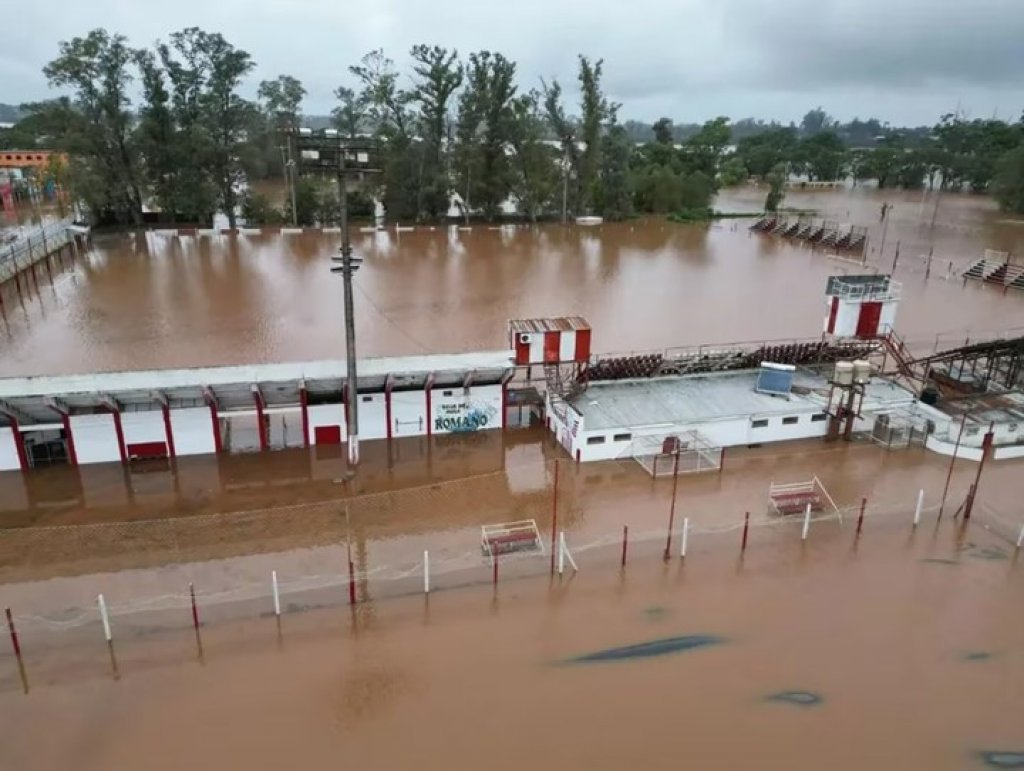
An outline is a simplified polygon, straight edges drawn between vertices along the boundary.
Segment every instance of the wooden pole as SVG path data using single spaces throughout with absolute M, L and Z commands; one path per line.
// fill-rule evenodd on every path
M 623 535 L 621 555 L 621 567 L 625 569 L 627 558 L 628 530 L 628 525 L 624 525 L 623 530 Z
M 745 513 L 741 547 L 741 553 L 745 552 L 747 547 L 750 518 L 750 513 L 749 511 Z
M 672 531 L 674 524 L 674 518 L 677 494 L 679 457 L 679 448 L 677 447 L 675 453 L 673 467 L 673 482 L 668 525 L 665 550 L 663 557 L 664 561 L 668 561 L 670 558 Z
M 939 510 L 938 519 L 941 520 L 950 485 L 955 463 L 958 453 L 968 415 L 971 410 L 966 410 L 963 415 L 953 454 L 951 457 Z
M 965 522 L 970 519 L 972 513 L 974 501 L 978 491 L 982 474 L 989 451 L 994 439 L 994 421 L 992 421 L 983 439 L 982 450 L 982 456 L 979 463 L 976 476 L 968 502 L 965 508 L 964 517 Z
M 863 496 L 861 503 L 857 524 L 856 532 L 856 536 L 859 537 L 861 533 L 863 525 L 865 513 L 867 498 Z
M 555 569 L 555 555 L 558 511 L 557 510 L 558 485 L 559 477 L 559 460 L 556 458 L 554 462 L 554 473 L 552 503 L 552 514 L 551 537 L 550 545 L 551 551 L 551 560 L 550 571 L 553 576 Z
M 9 607 L 4 609 L 13 649 L 16 657 L 16 661 L 23 688 L 23 692 L 27 694 L 29 691 L 29 687 L 26 670 L 24 664 L 19 640 L 11 610 Z

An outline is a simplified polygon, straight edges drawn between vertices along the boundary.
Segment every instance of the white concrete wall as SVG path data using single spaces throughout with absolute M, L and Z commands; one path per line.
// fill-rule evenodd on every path
M 13 429 L 8 427 L 0 427 L 0 470 L 20 470 L 20 465 L 16 442 L 20 441 L 20 437 L 15 434 Z
M 309 405 L 308 410 L 309 436 L 311 445 L 315 445 L 315 427 L 320 426 L 341 426 L 341 442 L 347 441 L 347 431 L 344 405 L 340 403 L 328 404 Z
M 360 439 L 381 439 L 387 437 L 386 397 L 384 393 L 376 393 L 372 394 L 359 394 L 359 409 L 358 418 Z
M 404 436 L 425 435 L 427 428 L 426 401 L 426 390 L 414 390 L 412 391 L 396 391 L 391 393 L 392 403 L 392 429 L 394 437 Z
M 1014 445 L 1010 446 L 998 447 L 994 450 L 993 459 L 999 460 L 1024 457 L 1024 445 Z
M 176 455 L 181 456 L 214 453 L 216 448 L 210 409 L 206 407 L 172 409 L 170 413 L 172 433 L 174 441 Z
M 432 433 L 436 435 L 441 434 L 459 432 L 458 426 L 477 426 L 463 430 L 487 430 L 501 427 L 502 390 L 501 385 L 474 386 L 467 390 L 461 387 L 445 389 L 433 389 L 431 396 L 431 417 Z
M 889 301 L 883 303 L 880 319 L 880 333 L 885 334 L 893 330 L 895 327 L 896 316 L 899 303 L 895 301 Z
M 963 444 L 962 442 L 958 449 L 955 442 L 944 441 L 939 437 L 932 435 L 927 438 L 925 445 L 927 449 L 942 455 L 949 456 L 953 456 L 955 452 L 957 458 L 976 461 L 981 461 L 983 452 L 979 447 L 970 447 Z
M 162 411 L 146 411 L 142 412 L 125 412 L 121 413 L 122 428 L 126 445 L 130 444 L 148 442 L 166 442 L 166 434 Z
M 69 420 L 77 459 L 80 464 L 107 462 L 121 462 L 120 449 L 112 414 L 95 414 L 93 415 L 72 415 Z

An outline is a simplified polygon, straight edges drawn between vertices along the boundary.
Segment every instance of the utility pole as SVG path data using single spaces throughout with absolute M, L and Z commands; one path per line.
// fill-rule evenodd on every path
M 372 141 L 342 138 L 336 130 L 330 129 L 315 133 L 303 127 L 295 135 L 300 164 L 307 170 L 334 177 L 338 185 L 340 211 L 339 220 L 341 239 L 340 255 L 332 257 L 331 273 L 341 273 L 343 281 L 346 371 L 345 399 L 347 406 L 348 463 L 350 475 L 354 475 L 359 463 L 357 363 L 353 290 L 353 276 L 363 260 L 353 255 L 348 225 L 347 196 L 347 178 L 350 173 L 373 173 L 380 169 L 371 168 L 377 148 Z
M 286 138 L 287 143 L 287 156 L 286 154 L 286 145 L 279 146 L 281 153 L 286 184 L 288 188 L 292 215 L 292 225 L 297 226 L 297 213 L 295 183 L 295 164 L 291 157 L 291 147 L 290 138 Z
M 341 256 L 331 259 L 341 264 L 331 267 L 331 273 L 341 273 L 343 278 L 344 311 L 347 373 L 346 378 L 346 400 L 348 404 L 348 463 L 353 472 L 359 464 L 358 429 L 358 399 L 353 294 L 353 277 L 362 260 L 353 257 L 348 227 L 347 200 L 347 188 L 345 172 L 345 149 L 340 147 L 338 156 L 337 177 L 340 204 Z

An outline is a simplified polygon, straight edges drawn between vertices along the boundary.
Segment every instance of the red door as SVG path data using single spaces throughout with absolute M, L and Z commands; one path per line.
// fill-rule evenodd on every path
M 314 430 L 314 439 L 316 445 L 336 445 L 341 444 L 341 426 L 317 426 Z
M 544 363 L 556 363 L 560 361 L 560 333 L 556 331 L 549 331 L 544 333 Z
M 882 302 L 866 302 L 861 305 L 856 334 L 860 338 L 874 338 L 878 336 L 882 306 Z

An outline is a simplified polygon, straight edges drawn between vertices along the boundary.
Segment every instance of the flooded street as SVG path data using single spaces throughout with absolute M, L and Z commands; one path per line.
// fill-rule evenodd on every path
M 542 427 L 364 442 L 359 476 L 349 482 L 343 445 L 0 473 L 0 607 L 11 606 L 25 656 L 26 697 L 11 646 L 0 646 L 0 766 L 27 771 L 210 768 L 579 768 L 980 769 L 995 762 L 989 753 L 1024 753 L 1023 569 L 1013 544 L 1024 521 L 1020 500 L 1023 459 L 985 465 L 972 520 L 959 513 L 979 465 L 914 448 L 890 451 L 870 442 L 801 441 L 727 450 L 721 472 L 652 479 L 635 460 L 574 464 Z M 866 267 L 778 238 L 747 233 L 748 219 L 688 227 L 655 220 L 600 226 L 358 233 L 357 326 L 361 357 L 504 349 L 509 318 L 579 314 L 591 321 L 597 353 L 733 341 L 816 337 L 821 331 L 826 277 Z M 99 236 L 91 253 L 46 273 L 20 303 L 8 285 L 0 334 L 0 376 L 342 358 L 341 283 L 327 273 L 336 235 L 233 237 Z M 791 192 L 784 203 L 842 223 L 872 227 L 866 270 L 890 271 L 898 243 L 903 296 L 896 328 L 920 352 L 1024 328 L 1024 294 L 962 281 L 956 273 L 989 248 L 1022 254 L 1024 225 L 1003 220 L 988 199 L 944 194 L 933 228 L 934 198 L 908 192 Z M 770 513 L 769 486 L 818 479 L 835 502 L 801 538 L 801 518 Z M 481 525 L 535 519 L 543 552 L 488 561 L 481 551 Z M 716 207 L 727 212 L 761 208 L 763 189 L 723 192 Z M 551 547 L 559 530 L 579 568 L 557 578 Z M 110 611 L 114 637 L 108 650 L 96 605 L 101 592 Z M 895 204 L 882 249 L 881 202 Z M 750 512 L 750 547 L 741 556 L 743 521 Z M 911 526 L 916 500 L 923 489 L 921 525 Z M 279 581 L 282 616 L 275 624 L 273 595 Z
M 861 269 L 796 243 L 747 233 L 748 220 L 723 220 L 708 227 L 641 220 L 592 228 L 549 226 L 503 230 L 477 225 L 470 231 L 419 228 L 414 232 L 354 233 L 356 250 L 366 259 L 356 279 L 357 333 L 361 357 L 500 349 L 506 346 L 506 322 L 512 318 L 582 315 L 593 325 L 595 352 L 635 351 L 712 342 L 815 337 L 822 329 L 822 296 L 827 275 Z M 52 286 L 42 270 L 39 296 L 33 292 L 22 307 L 7 286 L 6 318 L 0 328 L 0 376 L 343 358 L 341 286 L 327 271 L 339 237 L 324 234 L 183 238 L 152 234 L 100 236 L 91 253 L 55 276 Z M 992 248 L 1020 255 L 1024 249 L 1024 226 L 1003 221 L 988 198 L 943 194 L 936 228 L 929 227 L 932 208 L 917 194 L 857 190 L 853 192 L 791 192 L 786 205 L 818 210 L 818 216 L 871 227 L 868 263 L 888 273 L 898 241 L 902 254 L 895 274 L 905 285 L 897 323 L 902 337 L 932 349 L 937 332 L 947 341 L 1024 326 L 1024 294 L 944 278 Z M 763 189 L 725 191 L 716 205 L 723 210 L 758 210 L 763 202 Z M 879 213 L 882 200 L 895 203 L 882 255 Z M 934 249 L 933 275 L 926 282 L 922 257 Z

